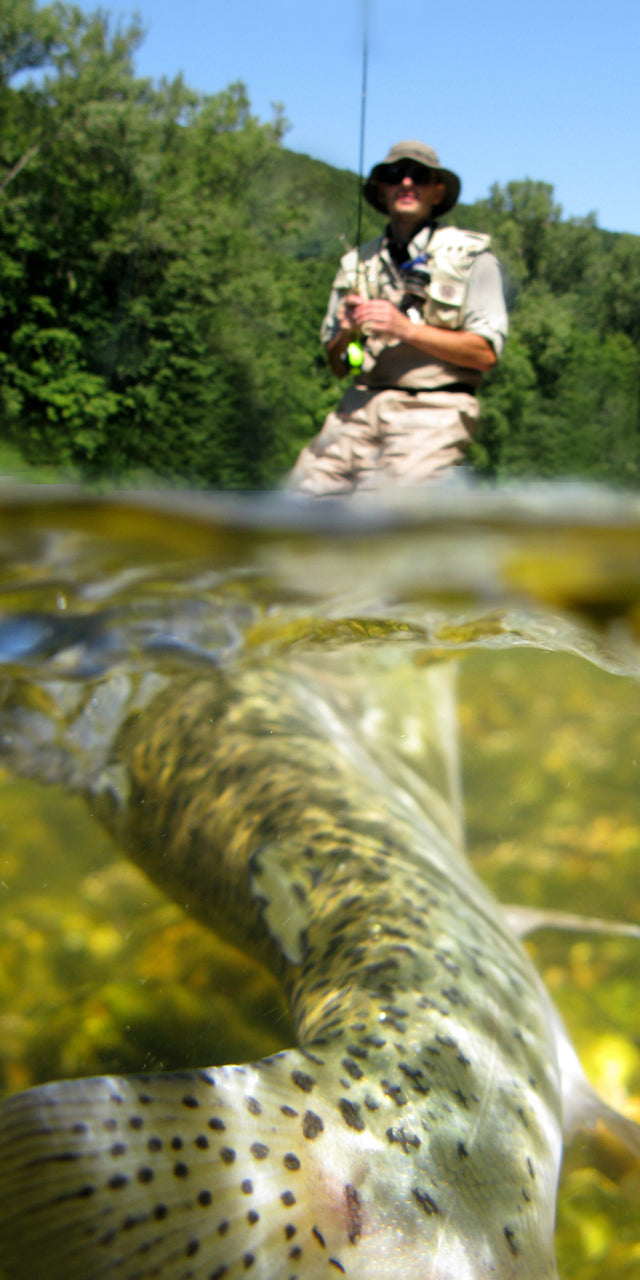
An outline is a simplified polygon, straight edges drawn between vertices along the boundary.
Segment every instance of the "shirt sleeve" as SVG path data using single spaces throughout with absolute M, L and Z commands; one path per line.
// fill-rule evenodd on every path
M 354 282 L 356 257 L 353 252 L 342 259 L 333 283 L 326 314 L 322 323 L 320 333 L 321 342 L 325 345 L 336 335 L 339 329 L 339 324 L 337 313 L 342 300 L 348 293 L 353 291 L 355 286 Z
M 499 358 L 508 333 L 508 319 L 503 287 L 502 273 L 498 261 L 492 252 L 486 251 L 477 256 L 471 271 L 462 317 L 461 328 L 466 331 L 474 332 L 485 338 L 490 343 Z

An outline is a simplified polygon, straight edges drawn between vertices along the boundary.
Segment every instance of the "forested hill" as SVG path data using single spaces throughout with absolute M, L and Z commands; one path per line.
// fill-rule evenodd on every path
M 277 110 L 268 124 L 253 117 L 244 85 L 232 85 L 213 96 L 197 95 L 179 79 L 155 85 L 135 77 L 131 60 L 142 34 L 135 26 L 117 30 L 103 13 L 88 18 L 67 4 L 37 8 L 32 0 L 0 0 L 0 412 L 3 445 L 33 463 L 49 463 L 88 476 L 145 473 L 215 486 L 249 487 L 276 483 L 341 393 L 328 371 L 317 335 L 338 257 L 356 236 L 357 178 L 285 149 L 286 123 Z M 481 473 L 503 476 L 583 476 L 634 485 L 640 482 L 640 237 L 601 231 L 593 218 L 564 220 L 548 184 L 527 180 L 493 188 L 485 200 L 455 209 L 452 222 L 490 233 L 505 270 L 513 328 L 501 364 L 482 389 L 483 417 L 473 459 Z M 377 233 L 382 222 L 365 206 L 365 237 Z

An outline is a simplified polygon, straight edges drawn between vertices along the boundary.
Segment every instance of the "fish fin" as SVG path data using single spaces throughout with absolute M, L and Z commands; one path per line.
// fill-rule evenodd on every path
M 544 928 L 577 932 L 595 933 L 610 936 L 623 936 L 640 940 L 640 926 L 629 923 L 608 920 L 552 910 L 501 904 L 503 913 L 512 931 L 519 939 Z
M 344 1170 L 345 1131 L 322 1100 L 315 1059 L 293 1050 L 252 1065 L 152 1076 L 94 1078 L 46 1085 L 9 1098 L 0 1108 L 0 1254 L 6 1280 L 46 1274 L 48 1280 L 98 1280 L 102 1277 L 234 1278 L 244 1276 L 257 1260 L 256 1273 L 275 1279 L 323 1280 L 343 1273 L 362 1226 L 359 1195 L 349 1183 Z
M 587 1078 L 559 1013 L 550 1002 L 561 1083 L 563 1135 L 565 1142 L 569 1142 L 579 1130 L 594 1130 L 601 1126 L 617 1139 L 635 1157 L 640 1161 L 640 1125 L 614 1108 L 603 1099 Z

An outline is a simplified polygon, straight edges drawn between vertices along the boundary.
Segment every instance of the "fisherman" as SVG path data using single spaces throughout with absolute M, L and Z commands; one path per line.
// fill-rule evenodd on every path
M 383 235 L 342 257 L 320 333 L 334 374 L 343 378 L 355 370 L 357 376 L 335 411 L 329 414 L 319 434 L 303 449 L 288 480 L 289 487 L 318 498 L 379 488 L 388 483 L 416 485 L 438 478 L 465 459 L 480 413 L 476 395 L 483 375 L 494 367 L 502 351 L 508 327 L 500 267 L 486 235 L 438 225 L 438 219 L 451 210 L 459 197 L 461 182 L 455 173 L 442 167 L 434 149 L 418 141 L 404 141 L 393 145 L 384 160 L 373 167 L 364 187 L 364 197 L 373 208 L 390 216 Z

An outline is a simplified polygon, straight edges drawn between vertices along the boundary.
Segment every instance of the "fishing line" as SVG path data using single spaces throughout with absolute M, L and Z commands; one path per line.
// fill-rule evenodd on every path
M 369 25 L 369 0 L 363 0 L 363 31 L 362 76 L 359 149 L 358 176 L 358 193 L 356 247 L 355 290 L 359 292 L 361 257 L 362 221 L 363 202 L 364 158 L 367 96 Z M 360 339 L 350 343 L 346 353 L 348 363 L 352 369 L 359 369 L 363 361 L 363 350 L 362 343 Z
M 368 63 L 368 30 L 369 24 L 368 19 L 369 9 L 368 0 L 363 0 L 363 40 L 362 75 L 359 156 L 358 176 L 359 180 L 359 190 L 357 216 L 356 247 L 357 253 L 357 263 L 359 268 L 360 258 L 362 219 L 364 166 L 364 157 L 367 93 Z

